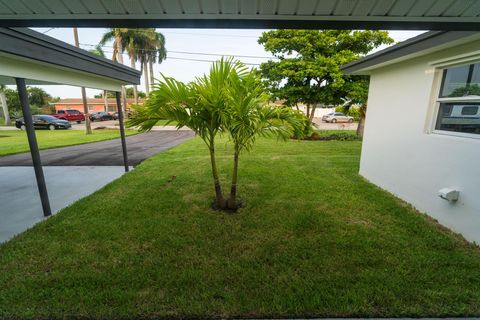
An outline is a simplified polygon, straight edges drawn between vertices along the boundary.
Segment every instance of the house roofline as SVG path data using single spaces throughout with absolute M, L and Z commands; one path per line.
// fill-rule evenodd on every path
M 341 69 L 347 74 L 368 74 L 369 71 L 378 67 L 390 64 L 412 57 L 422 55 L 442 49 L 447 45 L 452 45 L 467 41 L 472 37 L 479 37 L 480 33 L 473 31 L 430 31 L 404 41 L 369 55 L 365 57 L 342 66 Z
M 0 48 L 0 53 L 17 56 L 61 67 L 89 73 L 119 81 L 129 84 L 139 84 L 141 75 L 140 71 L 128 67 L 112 61 L 43 34 L 27 28 L 7 28 L 0 28 L 0 41 L 2 45 Z

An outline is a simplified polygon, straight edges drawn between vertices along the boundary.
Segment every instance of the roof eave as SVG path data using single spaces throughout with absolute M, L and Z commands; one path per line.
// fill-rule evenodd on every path
M 141 75 L 140 71 L 127 67 L 91 53 L 35 31 L 25 28 L 0 28 L 0 37 L 2 45 L 0 48 L 0 52 L 53 65 L 60 67 L 67 68 L 89 73 L 123 82 L 127 84 L 139 84 Z
M 372 70 L 402 61 L 434 52 L 453 46 L 480 38 L 480 33 L 473 31 L 430 31 L 392 46 L 345 65 L 341 67 L 342 71 L 347 74 L 356 75 L 368 75 Z

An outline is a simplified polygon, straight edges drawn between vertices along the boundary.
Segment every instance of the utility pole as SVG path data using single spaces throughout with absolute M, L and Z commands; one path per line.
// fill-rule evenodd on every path
M 88 109 L 87 100 L 85 87 L 81 87 L 81 91 L 83 104 L 85 117 L 85 132 L 87 135 L 92 133 Z M 75 47 L 79 47 L 78 31 L 76 27 L 73 28 Z

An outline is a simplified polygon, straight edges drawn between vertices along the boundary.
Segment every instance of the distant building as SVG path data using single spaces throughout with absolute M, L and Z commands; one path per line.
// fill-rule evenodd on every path
M 102 98 L 87 98 L 88 113 L 99 112 L 106 112 L 113 113 L 117 112 L 117 106 L 115 98 L 109 98 L 107 108 L 105 105 L 105 100 Z M 55 111 L 70 109 L 77 110 L 84 113 L 83 103 L 81 98 L 66 98 L 54 103 Z M 130 107 L 135 102 L 133 98 L 127 98 L 127 112 Z M 143 104 L 143 99 L 139 99 L 139 104 Z

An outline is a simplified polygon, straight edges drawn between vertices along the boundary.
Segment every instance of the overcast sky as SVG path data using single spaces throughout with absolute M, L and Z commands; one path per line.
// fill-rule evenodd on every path
M 244 62 L 255 65 L 268 60 L 270 54 L 264 51 L 262 46 L 256 41 L 264 30 L 218 29 L 156 29 L 166 37 L 167 59 L 162 64 L 154 66 L 155 77 L 161 72 L 182 81 L 189 81 L 208 71 L 210 61 L 218 59 L 222 55 L 235 55 Z M 98 43 L 102 35 L 108 29 L 80 28 L 79 33 L 79 41 L 82 48 L 89 50 Z M 40 86 L 53 96 L 64 98 L 71 98 L 80 97 L 80 88 L 68 86 Z M 73 32 L 71 28 L 35 28 L 35 30 L 69 43 L 73 44 Z M 396 42 L 405 40 L 419 34 L 424 31 L 391 31 L 390 35 Z M 108 44 L 104 49 L 106 56 L 111 59 L 112 53 L 112 44 Z M 93 97 L 99 90 L 87 90 L 88 97 Z M 124 57 L 125 64 L 129 62 L 127 56 Z M 140 89 L 144 91 L 143 81 Z M 194 60 L 207 60 L 205 61 L 192 61 Z

